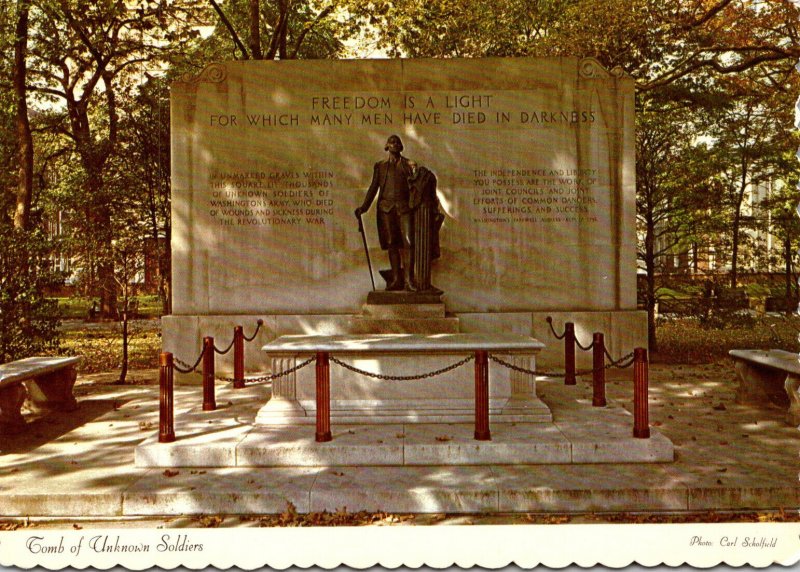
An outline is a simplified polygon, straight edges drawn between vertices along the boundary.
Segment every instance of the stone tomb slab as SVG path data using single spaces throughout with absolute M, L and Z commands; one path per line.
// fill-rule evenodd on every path
M 273 372 L 283 371 L 296 366 L 319 352 L 328 352 L 330 356 L 331 416 L 333 423 L 452 423 L 473 421 L 475 408 L 474 365 L 470 359 L 476 350 L 486 350 L 510 363 L 531 370 L 535 369 L 535 355 L 545 345 L 530 336 L 512 334 L 391 334 L 312 336 L 282 336 L 264 346 L 263 350 L 273 357 Z M 552 419 L 547 406 L 536 397 L 534 377 L 489 361 L 489 409 L 496 422 L 546 422 Z M 256 418 L 257 425 L 315 424 L 316 406 L 316 376 L 314 367 L 306 367 L 273 382 L 273 399 L 264 406 Z M 408 379 L 378 379 L 352 369 L 367 373 Z

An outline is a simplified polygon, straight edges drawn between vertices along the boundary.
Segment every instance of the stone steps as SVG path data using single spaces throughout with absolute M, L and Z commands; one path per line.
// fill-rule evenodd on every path
M 155 435 L 136 447 L 135 462 L 137 467 L 288 467 L 470 465 L 510 465 L 608 463 L 657 463 L 673 461 L 673 446 L 669 440 L 656 432 L 650 439 L 634 439 L 628 431 L 575 432 L 568 422 L 562 429 L 557 423 L 493 424 L 491 441 L 474 440 L 474 425 L 468 424 L 333 425 L 333 440 L 325 443 L 315 443 L 313 426 L 254 427 L 227 422 L 177 426 L 176 433 L 182 437 L 171 444 L 158 443 Z

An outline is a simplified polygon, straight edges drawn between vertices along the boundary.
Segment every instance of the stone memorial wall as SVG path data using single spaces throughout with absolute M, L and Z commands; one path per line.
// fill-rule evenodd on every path
M 575 321 L 579 332 L 603 331 L 620 352 L 646 343 L 646 319 L 636 308 L 634 121 L 632 80 L 587 58 L 468 59 L 464 60 L 412 60 L 229 62 L 210 66 L 199 75 L 176 82 L 172 88 L 173 315 L 164 319 L 164 348 L 193 360 L 202 336 L 216 334 L 227 343 L 229 326 L 265 319 L 262 341 L 283 333 L 331 333 L 360 311 L 371 285 L 354 209 L 362 203 L 376 161 L 385 158 L 384 144 L 391 133 L 401 136 L 404 156 L 435 172 L 445 221 L 441 230 L 441 259 L 433 264 L 433 283 L 443 290 L 447 310 L 460 318 L 462 331 L 512 331 L 534 335 L 550 346 L 559 345 L 548 334 L 544 316 Z M 386 254 L 378 247 L 374 205 L 364 218 L 378 289 L 384 286 L 377 269 L 388 268 Z

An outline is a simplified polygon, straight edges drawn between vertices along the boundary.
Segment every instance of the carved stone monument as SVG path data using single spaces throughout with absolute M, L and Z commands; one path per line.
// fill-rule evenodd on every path
M 605 70 L 592 58 L 501 58 L 484 60 L 254 61 L 217 64 L 172 86 L 172 222 L 173 314 L 163 319 L 164 349 L 189 362 L 198 355 L 203 335 L 228 343 L 234 325 L 266 321 L 257 341 L 247 346 L 247 370 L 268 370 L 273 366 L 259 347 L 281 335 L 385 333 L 515 333 L 535 337 L 547 345 L 538 358 L 557 368 L 562 362 L 562 346 L 550 336 L 545 317 L 551 314 L 555 324 L 574 321 L 579 338 L 587 344 L 592 331 L 603 331 L 609 352 L 617 357 L 646 344 L 646 316 L 636 308 L 636 290 L 633 81 L 619 72 Z M 407 240 L 411 283 L 374 294 L 353 208 L 364 204 L 365 193 L 391 134 L 399 137 L 411 162 L 402 164 L 409 196 L 421 199 L 411 210 L 419 232 Z M 377 235 L 376 204 L 362 215 L 371 262 L 380 265 L 386 258 Z M 218 359 L 218 373 L 230 371 L 229 355 Z M 414 304 L 404 304 L 409 293 L 419 297 Z M 378 294 L 396 298 L 376 300 Z

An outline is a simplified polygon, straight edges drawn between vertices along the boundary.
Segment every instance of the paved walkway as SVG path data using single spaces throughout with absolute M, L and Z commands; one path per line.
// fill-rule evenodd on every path
M 284 512 L 290 502 L 299 512 L 335 510 L 434 513 L 582 513 L 594 511 L 668 512 L 785 509 L 795 512 L 800 505 L 800 486 L 798 482 L 800 431 L 785 425 L 781 409 L 743 406 L 734 404 L 735 373 L 731 363 L 704 366 L 650 366 L 651 425 L 674 442 L 675 462 L 654 464 L 585 464 L 386 467 L 259 467 L 155 469 L 134 467 L 134 448 L 158 430 L 157 371 L 132 372 L 129 386 L 108 385 L 109 375 L 81 376 L 75 390 L 81 407 L 70 414 L 59 413 L 33 419 L 24 434 L 0 441 L 0 517 L 25 517 L 158 518 L 189 514 L 202 515 Z M 223 408 L 214 414 L 221 432 L 235 429 L 237 412 L 255 398 L 266 400 L 270 389 L 262 384 L 237 391 L 221 386 L 216 400 Z M 559 381 L 538 382 L 538 395 L 549 405 L 592 399 L 589 384 L 566 387 Z M 611 372 L 608 387 L 608 399 L 631 409 L 631 369 Z M 200 386 L 176 386 L 176 433 L 181 434 L 181 414 L 201 405 Z

